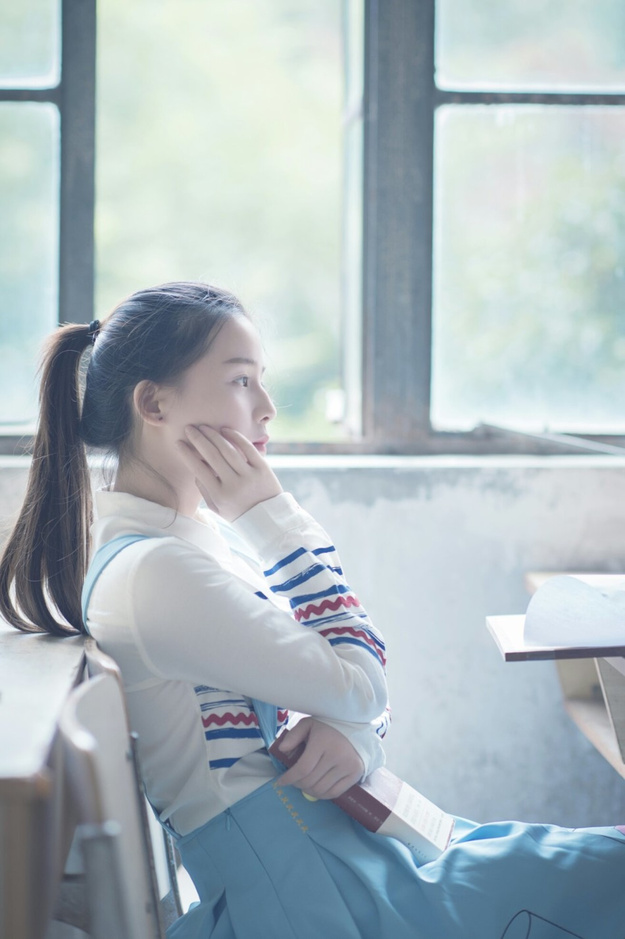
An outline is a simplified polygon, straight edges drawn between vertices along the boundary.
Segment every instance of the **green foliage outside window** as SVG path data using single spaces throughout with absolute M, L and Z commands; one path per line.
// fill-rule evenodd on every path
M 326 439 L 338 433 L 325 419 L 325 391 L 340 384 L 340 321 L 342 174 L 342 84 L 341 3 L 334 0 L 170 0 L 108 0 L 99 7 L 97 121 L 97 312 L 101 317 L 121 297 L 140 286 L 175 279 L 204 279 L 236 292 L 259 321 L 268 352 L 267 379 L 279 409 L 272 436 L 284 439 Z

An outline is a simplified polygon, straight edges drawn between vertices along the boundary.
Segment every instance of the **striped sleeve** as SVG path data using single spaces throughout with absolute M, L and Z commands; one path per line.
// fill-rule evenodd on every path
M 386 663 L 385 647 L 381 637 L 373 627 L 357 596 L 346 582 L 337 552 L 332 543 L 308 550 L 300 547 L 282 558 L 264 572 L 272 593 L 288 599 L 295 620 L 319 633 L 333 646 L 351 645 L 361 649 L 376 658 L 383 668 Z
M 356 594 L 347 583 L 336 548 L 322 527 L 286 492 L 256 506 L 233 524 L 251 542 L 265 563 L 264 574 L 272 594 L 288 600 L 294 619 L 302 625 L 317 632 L 330 644 L 343 652 L 349 648 L 372 659 L 384 670 L 386 662 L 386 650 L 382 637 L 374 627 Z

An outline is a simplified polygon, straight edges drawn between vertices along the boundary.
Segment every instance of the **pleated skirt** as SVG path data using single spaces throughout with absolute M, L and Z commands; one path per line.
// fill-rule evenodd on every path
M 452 844 L 437 861 L 419 865 L 410 850 L 396 840 L 368 832 L 329 801 L 307 801 L 297 789 L 269 783 L 177 842 L 183 862 L 196 886 L 200 901 L 168 929 L 168 939 L 572 939 L 625 939 L 625 828 L 574 829 L 510 822 L 479 825 L 457 818 Z

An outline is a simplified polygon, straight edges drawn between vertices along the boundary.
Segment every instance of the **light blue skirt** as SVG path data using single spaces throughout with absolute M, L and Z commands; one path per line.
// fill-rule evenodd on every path
M 168 939 L 572 939 L 623 939 L 625 935 L 625 828 L 573 829 L 508 822 L 479 825 L 458 818 L 452 844 L 438 860 L 420 866 L 409 850 L 396 840 L 369 833 L 329 801 L 308 802 L 297 789 L 269 783 L 178 842 L 181 857 L 196 886 L 201 901 L 168 930 Z

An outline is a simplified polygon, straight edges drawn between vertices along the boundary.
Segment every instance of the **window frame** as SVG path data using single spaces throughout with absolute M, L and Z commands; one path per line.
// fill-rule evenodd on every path
M 365 77 L 363 307 L 363 374 L 364 438 L 358 450 L 377 453 L 410 454 L 548 454 L 602 452 L 624 453 L 625 435 L 526 434 L 485 426 L 466 432 L 435 431 L 430 420 L 433 254 L 433 184 L 436 110 L 443 105 L 539 104 L 544 105 L 625 105 L 625 94 L 583 93 L 489 92 L 438 89 L 435 82 L 435 0 L 365 0 Z
M 608 435 L 524 434 L 483 426 L 468 432 L 435 431 L 430 422 L 432 315 L 434 125 L 437 108 L 445 104 L 625 105 L 625 94 L 554 93 L 441 90 L 435 84 L 435 0 L 364 0 L 363 193 L 362 290 L 362 437 L 334 442 L 274 442 L 272 454 L 349 454 L 438 455 L 537 454 L 623 452 L 625 436 Z M 93 318 L 94 298 L 96 0 L 62 0 L 61 78 L 57 87 L 42 89 L 0 88 L 0 101 L 50 101 L 58 106 L 61 119 L 61 160 L 59 288 L 59 321 L 88 322 Z M 0 453 L 20 453 L 31 444 L 24 437 L 0 436 Z
M 557 454 L 624 453 L 625 435 L 524 434 L 484 425 L 468 432 L 436 431 L 430 422 L 430 405 L 432 333 L 434 124 L 437 109 L 443 105 L 539 104 L 548 105 L 625 105 L 625 94 L 450 91 L 437 88 L 435 81 L 435 0 L 365 0 L 364 74 L 363 309 L 362 385 L 363 407 L 363 438 L 354 442 L 276 445 L 273 452 L 372 453 L 423 455 Z
M 93 318 L 94 312 L 95 113 L 96 19 L 96 0 L 62 0 L 61 11 L 60 77 L 57 85 L 44 88 L 14 87 L 0 87 L 0 102 L 50 102 L 58 108 L 60 117 L 59 261 L 58 302 L 58 322 L 89 323 Z M 32 440 L 21 435 L 9 434 L 0 436 L 0 454 L 19 453 L 30 448 Z

